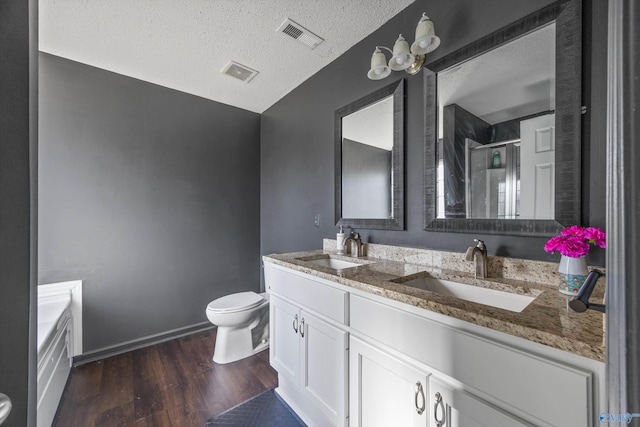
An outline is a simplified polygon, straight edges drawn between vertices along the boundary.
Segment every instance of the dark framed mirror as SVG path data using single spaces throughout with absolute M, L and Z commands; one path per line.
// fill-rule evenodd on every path
M 430 64 L 424 69 L 425 135 L 424 164 L 424 229 L 436 231 L 529 236 L 549 236 L 557 233 L 567 225 L 580 223 L 581 195 L 581 3 L 577 0 L 567 0 L 554 3 Z
M 349 104 L 335 112 L 335 212 L 336 224 L 352 228 L 404 230 L 404 80 L 401 79 Z

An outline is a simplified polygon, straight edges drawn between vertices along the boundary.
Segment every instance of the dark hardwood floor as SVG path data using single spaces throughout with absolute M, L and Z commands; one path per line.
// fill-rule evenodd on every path
M 277 385 L 277 374 L 269 365 L 268 350 L 234 363 L 223 365 L 214 364 L 212 358 L 215 339 L 215 329 L 206 331 L 119 355 L 73 368 L 54 423 L 54 427 L 121 427 L 128 426 L 179 427 L 204 426 L 207 419 Z

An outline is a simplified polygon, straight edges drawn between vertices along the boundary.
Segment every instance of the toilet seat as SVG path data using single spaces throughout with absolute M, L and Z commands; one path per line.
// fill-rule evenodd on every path
M 229 295 L 219 298 L 211 302 L 207 306 L 207 310 L 218 313 L 231 313 L 248 310 L 258 306 L 264 302 L 265 298 L 253 292 L 249 291 L 250 292 L 242 292 Z

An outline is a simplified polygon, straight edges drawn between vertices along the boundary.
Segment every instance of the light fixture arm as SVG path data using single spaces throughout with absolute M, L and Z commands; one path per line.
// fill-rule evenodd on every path
M 393 54 L 393 53 L 392 49 L 389 48 L 385 46 L 376 46 L 376 49 L 384 49 L 388 51 L 392 54 Z

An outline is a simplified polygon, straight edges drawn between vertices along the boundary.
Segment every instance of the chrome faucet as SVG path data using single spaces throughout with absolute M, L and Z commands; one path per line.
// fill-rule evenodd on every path
M 359 233 L 355 232 L 352 231 L 344 240 L 344 245 L 347 249 L 348 252 L 352 252 L 351 249 L 351 244 L 352 242 L 356 244 L 357 250 L 356 256 L 358 257 L 362 257 L 363 255 L 363 246 Z
M 487 250 L 485 245 L 483 241 L 478 239 L 473 239 L 478 245 L 469 247 L 466 252 L 466 261 L 475 261 L 475 278 L 487 278 Z

